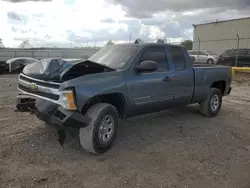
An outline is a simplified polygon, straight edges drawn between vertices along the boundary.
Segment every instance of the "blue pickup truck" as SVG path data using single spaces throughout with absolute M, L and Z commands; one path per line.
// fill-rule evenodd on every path
M 223 96 L 229 95 L 231 88 L 232 75 L 230 67 L 217 65 L 197 65 L 193 64 L 186 49 L 177 45 L 150 43 L 143 43 L 133 44 L 121 44 L 106 46 L 86 60 L 76 59 L 44 59 L 25 67 L 19 77 L 18 84 L 17 109 L 23 109 L 27 108 L 35 112 L 38 118 L 63 130 L 67 128 L 72 128 L 78 131 L 79 139 L 81 146 L 86 150 L 93 153 L 102 153 L 110 149 L 114 141 L 117 131 L 119 119 L 123 119 L 144 114 L 146 114 L 196 103 L 200 105 L 201 114 L 208 117 L 213 117 L 217 115 L 221 108 Z

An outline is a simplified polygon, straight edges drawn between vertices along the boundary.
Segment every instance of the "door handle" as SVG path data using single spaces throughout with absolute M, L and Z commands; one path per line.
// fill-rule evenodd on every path
M 172 79 L 168 76 L 165 77 L 161 80 L 166 81 L 171 81 Z

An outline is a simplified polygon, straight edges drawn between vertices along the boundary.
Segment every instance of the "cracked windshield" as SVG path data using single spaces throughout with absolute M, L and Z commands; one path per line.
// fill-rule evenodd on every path
M 180 188 L 250 188 L 250 161 L 250 0 L 212 0 L 156 0 L 152 2 L 143 0 L 0 0 L 0 183 L 0 188 Z

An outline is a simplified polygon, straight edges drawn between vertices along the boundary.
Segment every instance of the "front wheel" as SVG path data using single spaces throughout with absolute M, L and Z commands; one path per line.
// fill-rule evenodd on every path
M 208 117 L 212 117 L 217 116 L 221 108 L 222 104 L 222 94 L 220 90 L 216 88 L 211 88 L 209 93 L 206 99 L 200 102 L 200 108 L 201 114 Z
M 109 104 L 105 103 L 99 103 L 94 105 L 86 112 L 86 116 L 90 117 L 92 119 L 89 125 L 80 129 L 79 132 L 79 137 L 80 143 L 83 148 L 89 152 L 93 153 L 98 154 L 102 153 L 110 149 L 112 145 L 116 135 L 118 124 L 118 114 L 117 109 L 113 106 Z

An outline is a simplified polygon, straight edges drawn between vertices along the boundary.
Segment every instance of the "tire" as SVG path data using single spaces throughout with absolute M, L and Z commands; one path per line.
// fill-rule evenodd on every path
M 200 111 L 203 116 L 210 117 L 216 117 L 219 112 L 221 108 L 222 104 L 222 95 L 220 90 L 216 88 L 211 88 L 209 93 L 206 99 L 205 100 L 200 102 Z M 215 105 L 216 104 L 218 105 Z
M 110 149 L 114 141 L 116 134 L 118 126 L 118 114 L 117 109 L 113 106 L 109 104 L 105 103 L 98 103 L 89 108 L 87 112 L 86 111 L 86 116 L 90 117 L 92 119 L 89 125 L 80 129 L 79 132 L 79 140 L 82 147 L 87 151 L 96 154 L 100 154 L 105 152 Z M 103 122 L 105 121 L 106 123 Z
M 207 62 L 207 64 L 214 64 L 214 60 L 212 59 L 208 59 Z

